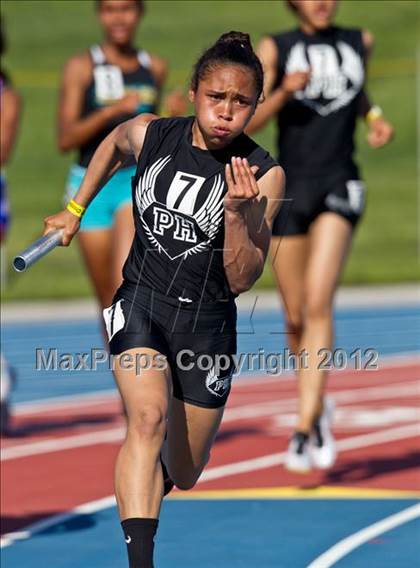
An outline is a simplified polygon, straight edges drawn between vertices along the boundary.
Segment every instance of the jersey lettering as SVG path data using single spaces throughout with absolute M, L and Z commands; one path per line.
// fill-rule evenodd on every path
M 153 232 L 158 235 L 162 236 L 164 235 L 164 231 L 172 226 L 174 222 L 173 217 L 171 213 L 165 209 L 157 208 L 159 207 L 154 207 L 153 213 L 154 215 L 154 223 Z
M 364 77 L 363 63 L 358 53 L 349 45 L 341 41 L 336 43 L 336 48 L 326 44 L 311 45 L 306 48 L 303 42 L 296 43 L 290 51 L 286 65 L 286 73 L 291 73 L 299 71 L 310 71 L 310 79 L 304 90 L 296 92 L 294 96 L 304 104 L 312 108 L 321 116 L 325 116 L 348 104 L 358 93 L 363 85 Z
M 175 214 L 176 229 L 174 233 L 174 238 L 186 242 L 193 243 L 197 242 L 197 237 L 195 232 L 194 223 L 180 216 Z
M 112 65 L 100 65 L 95 67 L 93 71 L 95 86 L 95 93 L 96 99 L 99 104 L 105 104 L 112 101 L 118 100 L 124 97 L 124 81 L 122 72 L 119 67 Z
M 174 227 L 172 234 L 172 238 L 181 241 L 191 243 L 197 242 L 197 235 L 196 237 L 194 222 L 187 219 L 178 214 L 154 205 L 153 213 L 154 215 L 154 223 L 153 232 L 157 235 L 164 236 L 165 231 Z
M 135 199 L 139 214 L 148 239 L 159 252 L 165 254 L 172 260 L 201 252 L 209 248 L 211 242 L 215 237 L 223 221 L 224 206 L 223 202 L 224 182 L 220 173 L 214 175 L 203 202 L 195 209 L 198 193 L 206 180 L 204 177 L 183 172 L 178 170 L 172 178 L 166 197 L 161 197 L 162 201 L 158 200 L 155 193 L 158 175 L 171 163 L 172 158 L 170 154 L 165 157 L 159 158 L 144 171 L 138 182 Z
M 166 202 L 169 209 L 175 209 L 187 215 L 192 215 L 199 191 L 204 183 L 206 178 L 188 173 L 177 171 L 172 181 L 168 191 Z

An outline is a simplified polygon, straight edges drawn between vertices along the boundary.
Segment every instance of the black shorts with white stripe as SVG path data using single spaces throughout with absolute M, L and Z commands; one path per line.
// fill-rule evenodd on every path
M 365 205 L 365 186 L 356 172 L 344 169 L 324 175 L 312 176 L 308 175 L 302 176 L 286 174 L 286 186 L 284 198 L 281 208 L 273 224 L 273 236 L 281 236 L 302 235 L 307 233 L 314 220 L 323 213 L 328 212 L 334 213 L 345 219 L 355 228 L 363 213 Z
M 233 300 L 208 303 L 190 302 L 183 298 L 174 298 L 165 296 L 145 287 L 138 287 L 125 281 L 115 295 L 112 306 L 103 311 L 109 339 L 109 347 L 111 355 L 119 355 L 129 350 L 147 348 L 165 356 L 154 361 L 161 369 L 166 364 L 170 367 L 174 397 L 194 405 L 209 408 L 217 408 L 225 405 L 230 391 L 234 365 L 233 356 L 236 352 L 236 306 Z M 142 373 L 147 365 L 144 358 L 139 368 Z

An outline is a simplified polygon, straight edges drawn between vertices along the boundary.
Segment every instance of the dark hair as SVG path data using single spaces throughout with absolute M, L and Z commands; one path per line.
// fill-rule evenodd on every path
M 140 12 L 144 12 L 145 8 L 145 4 L 144 0 L 134 0 L 137 6 L 137 8 Z M 99 10 L 101 6 L 102 0 L 95 0 L 95 6 L 97 10 Z
M 254 75 L 257 93 L 257 99 L 259 99 L 263 91 L 264 75 L 262 65 L 254 51 L 250 39 L 249 34 L 233 31 L 224 34 L 209 48 L 203 53 L 195 65 L 191 80 L 191 90 L 197 91 L 199 83 L 211 69 L 221 64 L 237 64 L 251 69 Z
M 288 8 L 292 11 L 296 13 L 298 13 L 298 7 L 291 1 L 293 0 L 285 0 L 286 7 Z

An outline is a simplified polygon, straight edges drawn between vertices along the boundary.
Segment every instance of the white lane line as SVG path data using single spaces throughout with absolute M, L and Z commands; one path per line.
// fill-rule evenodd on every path
M 124 436 L 125 428 L 119 427 L 96 432 L 92 432 L 22 444 L 7 447 L 1 450 L 1 460 L 4 461 L 46 453 L 54 452 L 103 443 L 108 443 L 121 440 Z M 372 400 L 383 400 L 406 396 L 414 396 L 419 393 L 419 385 L 415 384 L 391 385 L 387 387 L 378 387 L 354 389 L 334 393 L 333 399 L 341 404 Z M 278 400 L 239 406 L 227 409 L 223 419 L 223 424 L 251 418 L 264 417 L 294 411 L 297 403 L 297 398 Z
M 420 517 L 420 504 L 416 504 L 371 525 L 361 530 L 338 542 L 328 550 L 309 564 L 307 568 L 330 568 L 338 561 L 358 547 L 381 534 L 390 530 L 400 525 Z
M 108 389 L 110 390 L 99 391 L 53 398 L 37 400 L 29 402 L 19 403 L 13 406 L 13 415 L 24 415 L 36 413 L 42 413 L 50 411 L 57 411 L 69 408 L 77 407 L 78 408 L 86 406 L 97 405 L 120 400 L 120 398 L 116 389 Z
M 48 529 L 57 524 L 65 522 L 78 515 L 89 514 L 114 506 L 116 501 L 114 496 L 109 496 L 104 498 L 83 504 L 65 513 L 58 514 L 30 525 L 23 530 L 10 533 L 3 535 L 0 540 L 0 548 L 4 548 L 20 540 L 24 540 L 29 538 L 35 534 Z
M 0 543 L 1 548 L 11 545 L 16 541 L 26 539 L 39 532 L 79 514 L 90 513 L 104 509 L 114 505 L 116 501 L 112 495 L 102 499 L 84 504 L 73 509 L 67 513 L 56 515 L 48 519 L 30 525 L 23 530 L 6 534 L 1 538 Z M 204 471 L 197 484 L 212 480 L 263 469 L 283 464 L 286 452 L 277 454 L 272 454 L 221 466 L 212 467 Z M 418 427 L 413 425 L 389 429 L 382 432 L 352 437 L 337 442 L 338 449 L 344 451 L 411 437 L 418 435 L 419 431 Z
M 337 449 L 342 452 L 351 450 L 413 437 L 420 435 L 420 427 L 416 424 L 379 431 L 369 434 L 364 434 L 345 438 L 336 442 Z M 211 468 L 204 472 L 198 482 L 203 482 L 210 481 L 228 476 L 235 475 L 268 468 L 283 464 L 286 456 L 286 452 L 282 452 L 263 456 Z
M 74 408 L 81 408 L 87 406 L 100 405 L 112 402 L 118 402 L 120 398 L 117 392 L 113 390 L 103 391 L 81 395 L 73 395 L 66 397 L 58 397 L 47 401 L 42 400 L 31 403 L 21 403 L 15 406 L 13 412 L 16 415 L 21 415 L 50 412 Z M 406 395 L 420 394 L 420 382 L 413 380 L 377 387 L 355 387 L 346 391 L 332 391 L 332 396 L 339 402 L 344 402 L 357 400 L 361 400 L 360 392 L 366 393 L 366 398 L 392 398 L 400 393 L 402 397 Z M 225 415 L 232 413 L 241 406 L 240 405 L 227 409 Z M 284 400 L 280 391 L 278 404 L 280 409 Z M 257 403 L 257 405 L 275 405 L 276 401 L 269 401 L 271 402 Z M 296 404 L 297 399 L 286 399 Z M 246 392 L 237 394 L 239 395 L 248 396 Z M 240 384 L 240 387 L 249 385 Z M 255 407 L 255 405 L 249 405 Z
M 58 438 L 14 446 L 14 447 L 5 448 L 1 450 L 1 462 L 13 459 L 54 452 L 95 445 L 105 443 L 110 443 L 119 441 L 125 436 L 125 427 L 119 427 L 97 432 L 93 432 L 72 436 Z
M 375 400 L 381 400 L 394 399 L 398 397 L 412 397 L 420 394 L 420 382 L 413 382 L 406 384 L 393 384 L 381 387 L 355 388 L 344 391 L 331 391 L 331 397 L 336 402 L 341 404 L 359 402 L 365 402 Z M 223 423 L 244 419 L 266 416 L 273 414 L 280 414 L 285 411 L 296 409 L 298 400 L 297 398 L 281 398 L 282 394 L 278 394 L 279 400 L 272 400 L 259 403 L 249 404 L 245 404 L 226 409 L 223 419 Z

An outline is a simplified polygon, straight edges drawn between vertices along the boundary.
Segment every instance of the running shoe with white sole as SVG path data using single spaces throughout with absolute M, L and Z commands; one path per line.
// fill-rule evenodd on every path
M 307 473 L 312 470 L 311 457 L 309 451 L 309 435 L 302 432 L 295 432 L 290 441 L 286 455 L 285 462 L 285 468 L 296 473 Z
M 319 469 L 330 469 L 335 463 L 337 454 L 335 442 L 331 429 L 332 425 L 334 406 L 333 400 L 325 396 L 322 415 L 315 421 L 311 434 L 309 442 L 309 450 L 311 459 L 314 466 Z

